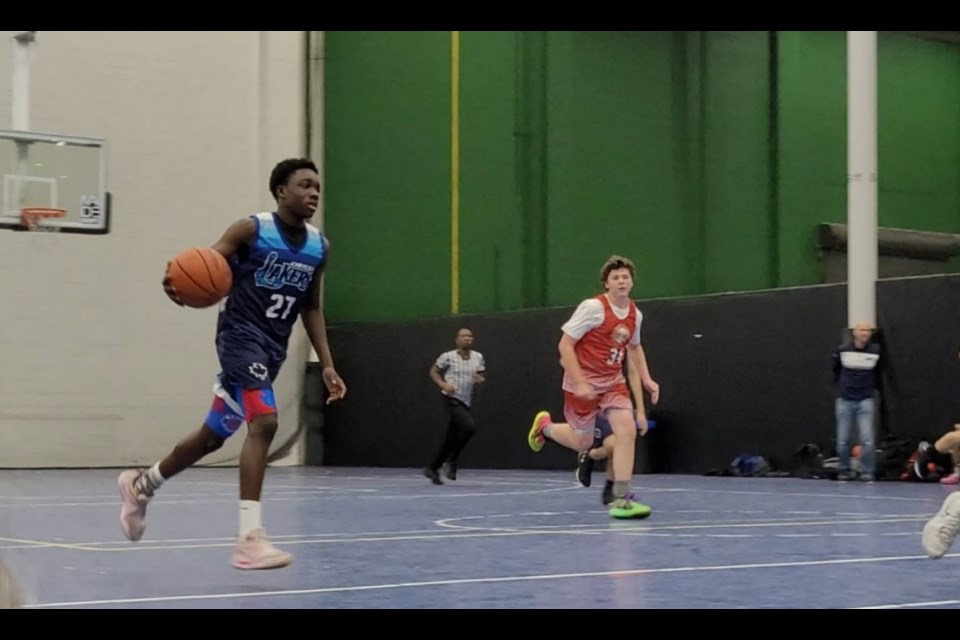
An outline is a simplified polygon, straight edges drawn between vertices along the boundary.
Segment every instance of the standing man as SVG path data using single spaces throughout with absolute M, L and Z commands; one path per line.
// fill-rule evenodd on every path
M 473 335 L 469 329 L 463 328 L 458 331 L 455 343 L 456 349 L 442 353 L 430 368 L 429 375 L 442 392 L 448 419 L 448 424 L 445 438 L 432 463 L 422 473 L 436 485 L 443 484 L 438 471 L 443 465 L 445 474 L 449 480 L 456 480 L 458 459 L 466 445 L 475 433 L 475 423 L 470 411 L 476 385 L 485 382 L 486 367 L 483 355 L 472 349 Z
M 877 387 L 881 356 L 879 344 L 870 341 L 872 329 L 869 323 L 860 321 L 853 328 L 853 340 L 841 346 L 834 352 L 833 363 L 834 379 L 837 385 L 838 396 L 835 403 L 837 426 L 838 479 L 846 481 L 852 478 L 850 466 L 851 449 L 850 434 L 853 421 L 857 422 L 862 453 L 860 460 L 860 479 L 867 482 L 873 482 L 875 470 L 874 392 Z

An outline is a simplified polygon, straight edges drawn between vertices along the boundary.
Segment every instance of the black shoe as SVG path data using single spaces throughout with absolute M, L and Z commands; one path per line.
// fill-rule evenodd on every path
M 434 485 L 442 485 L 444 484 L 439 475 L 437 470 L 431 468 L 427 468 L 423 470 L 423 475 L 431 480 Z
M 613 482 L 608 480 L 605 484 L 602 494 L 602 503 L 605 505 L 609 505 L 613 500 Z
M 594 460 L 589 457 L 588 452 L 581 452 L 578 456 L 578 460 L 576 472 L 576 478 L 583 487 L 589 487 L 591 484 Z
M 452 481 L 456 481 L 457 477 L 457 462 L 448 462 L 443 465 L 443 473 L 448 479 Z

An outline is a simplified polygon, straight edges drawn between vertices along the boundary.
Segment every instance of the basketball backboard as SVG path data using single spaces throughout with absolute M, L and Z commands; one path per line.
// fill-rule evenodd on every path
M 65 217 L 46 220 L 44 224 L 52 226 L 63 232 L 98 234 L 108 233 L 110 210 L 106 179 L 106 162 L 107 144 L 105 140 L 55 134 L 0 130 L 0 228 L 24 230 L 20 214 L 25 207 L 65 209 Z

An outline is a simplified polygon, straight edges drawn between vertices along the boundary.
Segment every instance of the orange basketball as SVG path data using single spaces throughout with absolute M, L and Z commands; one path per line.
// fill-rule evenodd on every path
M 185 306 L 196 308 L 205 308 L 213 305 L 229 294 L 232 284 L 232 274 L 229 264 L 222 254 L 208 247 L 193 247 L 185 250 L 176 255 L 169 265 L 169 273 L 172 286 Z

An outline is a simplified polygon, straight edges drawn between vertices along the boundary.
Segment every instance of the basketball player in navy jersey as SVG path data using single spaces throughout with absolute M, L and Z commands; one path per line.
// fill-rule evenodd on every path
M 276 548 L 268 541 L 261 519 L 261 493 L 269 449 L 279 423 L 272 385 L 286 357 L 289 336 L 298 316 L 302 318 L 306 332 L 323 366 L 322 376 L 329 393 L 327 403 L 345 396 L 347 388 L 334 367 L 326 335 L 325 319 L 319 303 L 321 275 L 327 261 L 329 242 L 317 228 L 307 223 L 318 206 L 320 186 L 316 166 L 308 159 L 289 159 L 278 163 L 271 174 L 269 188 L 278 205 L 275 212 L 256 214 L 233 223 L 212 247 L 226 257 L 232 269 L 233 286 L 218 316 L 216 346 L 222 370 L 217 377 L 212 407 L 200 428 L 179 442 L 167 456 L 148 469 L 122 471 L 118 480 L 122 503 L 120 518 L 123 532 L 128 539 L 138 541 L 144 533 L 146 506 L 161 484 L 218 449 L 246 421 L 248 429 L 239 460 L 240 486 L 239 535 L 231 565 L 239 569 L 269 569 L 290 565 L 293 556 Z M 166 293 L 174 302 L 181 304 L 167 274 L 163 282 Z

